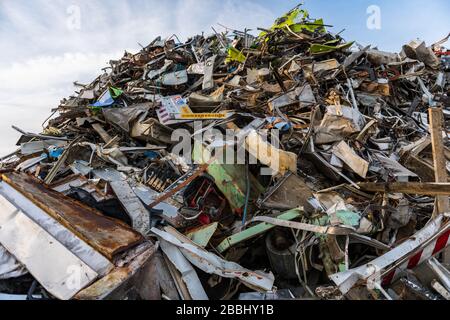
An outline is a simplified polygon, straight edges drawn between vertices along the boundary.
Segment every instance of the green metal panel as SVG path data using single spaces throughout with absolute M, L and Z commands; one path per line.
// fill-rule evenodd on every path
M 245 197 L 247 184 L 246 177 L 246 169 L 244 164 L 219 164 L 217 160 L 208 166 L 207 173 L 213 177 L 217 187 L 224 195 L 228 201 L 233 211 L 240 213 L 245 204 Z M 201 149 L 201 145 L 194 145 L 193 160 L 201 164 L 208 162 L 211 156 L 207 152 L 203 152 L 203 157 L 201 152 L 207 150 Z M 264 189 L 255 177 L 250 174 L 250 181 L 251 187 L 250 198 L 253 199 L 257 198 L 264 190 Z
M 206 247 L 210 240 L 213 235 L 217 229 L 218 225 L 218 222 L 215 222 L 208 225 L 200 227 L 187 233 L 186 236 L 192 240 L 195 243 L 202 247 Z

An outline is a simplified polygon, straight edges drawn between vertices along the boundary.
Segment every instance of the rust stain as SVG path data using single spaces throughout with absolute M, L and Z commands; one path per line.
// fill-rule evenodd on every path
M 98 300 L 106 298 L 127 281 L 134 277 L 145 264 L 152 257 L 158 248 L 153 246 L 130 262 L 127 266 L 121 267 L 117 267 L 108 274 L 94 283 L 90 286 L 77 293 L 77 295 L 73 298 L 76 300 Z
M 101 279 L 89 287 L 83 290 L 77 294 L 74 298 L 76 300 L 98 300 L 103 298 L 103 296 L 109 292 L 113 292 L 118 286 L 130 277 L 132 272 L 126 266 L 121 268 L 117 268 Z
M 143 236 L 120 221 L 105 216 L 96 210 L 80 202 L 48 188 L 35 178 L 23 173 L 17 173 L 7 173 L 2 175 L 2 180 L 7 183 L 52 217 L 59 222 L 110 260 L 113 260 L 116 255 L 129 249 L 140 243 L 144 240 Z

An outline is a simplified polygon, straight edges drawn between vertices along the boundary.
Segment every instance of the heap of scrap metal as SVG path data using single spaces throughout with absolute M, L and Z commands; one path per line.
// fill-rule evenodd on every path
M 211 36 L 197 35 L 183 43 L 175 36 L 156 39 L 136 54 L 126 52 L 90 84 L 75 83 L 77 91 L 58 105 L 40 135 L 13 128 L 21 133 L 17 151 L 1 159 L 0 206 L 0 298 L 45 299 L 341 299 L 450 299 L 450 251 L 445 250 L 450 242 L 449 178 L 450 54 L 443 46 L 448 37 L 430 47 L 417 39 L 404 46 L 399 55 L 345 41 L 340 35 L 331 33 L 321 19 L 313 19 L 298 6 L 257 35 L 235 30 L 215 31 Z M 241 154 L 240 162 L 219 160 L 218 152 Z M 187 138 L 191 151 L 180 154 L 179 141 Z M 233 131 L 231 139 L 223 133 Z

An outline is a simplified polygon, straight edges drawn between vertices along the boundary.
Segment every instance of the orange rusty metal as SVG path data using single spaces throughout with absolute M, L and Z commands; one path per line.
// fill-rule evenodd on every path
M 76 300 L 97 300 L 112 299 L 114 300 L 119 299 L 114 295 L 120 294 L 120 289 L 127 285 L 128 282 L 133 281 L 133 279 L 154 254 L 158 248 L 156 245 L 149 248 L 135 258 L 127 265 L 123 267 L 117 267 L 108 274 L 94 283 L 90 286 L 77 293 L 77 295 L 73 298 Z
M 105 216 L 98 211 L 82 203 L 62 194 L 48 188 L 41 182 L 35 178 L 24 173 L 17 173 L 6 173 L 2 175 L 2 180 L 22 194 L 40 208 L 71 231 L 77 236 L 107 258 L 112 261 L 116 255 L 125 251 L 144 241 L 143 236 L 122 222 Z

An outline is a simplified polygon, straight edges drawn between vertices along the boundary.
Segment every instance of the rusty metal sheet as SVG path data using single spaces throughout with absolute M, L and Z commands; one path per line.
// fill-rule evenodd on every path
M 123 299 L 127 292 L 134 284 L 133 279 L 144 266 L 150 258 L 154 255 L 158 248 L 158 245 L 152 245 L 140 254 L 132 259 L 127 265 L 117 267 L 111 272 L 88 287 L 80 291 L 74 298 L 76 300 L 112 300 Z
M 67 300 L 71 298 L 79 291 L 90 284 L 98 277 L 98 273 L 96 272 L 37 224 L 30 218 L 0 195 L 0 242 L 30 273 L 43 287 L 55 297 L 62 300 Z
M 20 193 L 5 182 L 0 182 L 0 200 L 4 209 L 0 214 L 4 214 L 6 206 L 13 210 L 24 214 L 32 220 L 63 246 L 70 251 L 82 261 L 101 276 L 105 275 L 113 268 L 113 264 L 109 260 L 86 243 L 77 237 L 63 226 L 57 222 L 45 212 Z
M 300 207 L 303 207 L 307 211 L 314 211 L 314 209 L 307 200 L 313 196 L 311 189 L 306 184 L 303 178 L 301 178 L 289 171 L 275 186 L 269 189 L 259 203 L 263 208 L 279 210 L 288 210 Z
M 2 175 L 2 180 L 18 191 L 40 208 L 106 257 L 111 260 L 118 254 L 142 242 L 144 239 L 141 235 L 120 221 L 105 216 L 96 210 L 68 197 L 46 187 L 36 179 L 23 173 L 7 173 Z

